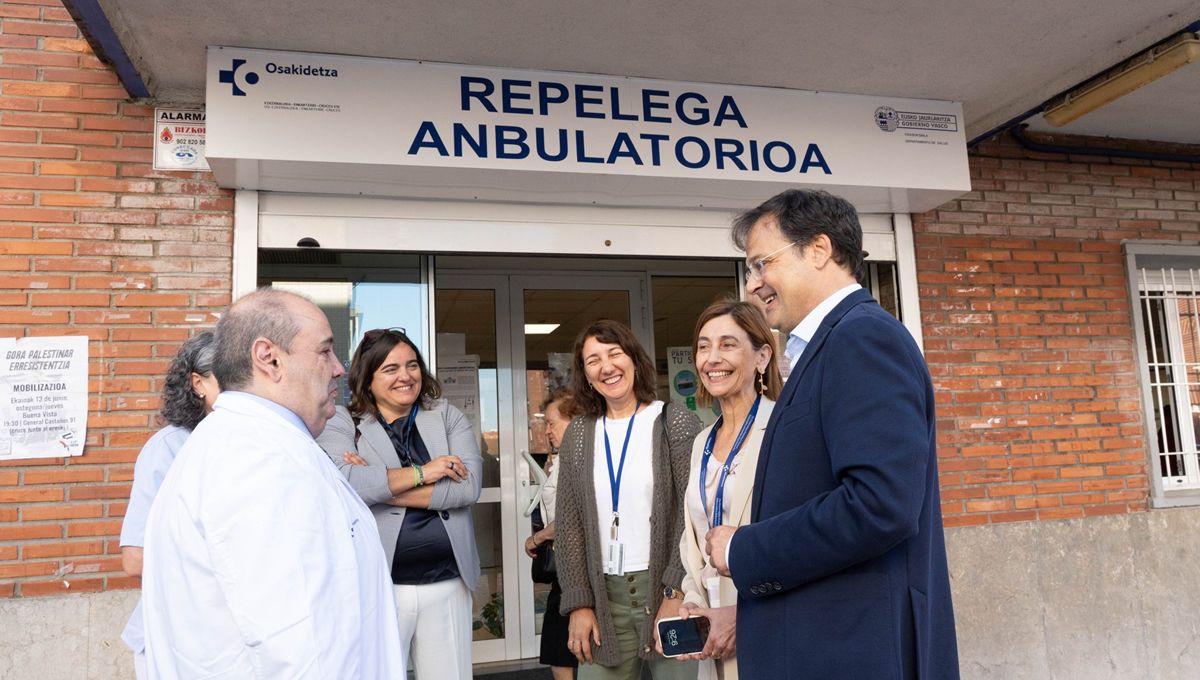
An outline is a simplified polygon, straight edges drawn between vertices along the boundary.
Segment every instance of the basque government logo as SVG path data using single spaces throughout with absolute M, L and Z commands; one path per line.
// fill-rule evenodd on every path
M 247 61 L 243 59 L 233 59 L 230 70 L 219 70 L 219 83 L 227 83 L 231 85 L 233 96 L 246 96 L 246 93 L 239 84 L 237 78 L 238 71 Z M 242 79 L 246 86 L 255 85 L 259 80 L 259 75 L 255 72 L 247 70 Z
M 899 126 L 899 116 L 896 110 L 887 106 L 881 106 L 876 109 L 874 116 L 875 121 L 877 125 L 882 131 L 889 132 L 895 131 Z

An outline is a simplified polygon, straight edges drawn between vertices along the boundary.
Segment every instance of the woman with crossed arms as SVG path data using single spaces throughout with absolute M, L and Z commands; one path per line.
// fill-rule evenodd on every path
M 699 680 L 736 680 L 736 590 L 731 578 L 719 576 L 704 552 L 705 534 L 716 524 L 748 524 L 752 512 L 750 503 L 762 439 L 782 383 L 773 349 L 775 340 L 760 310 L 750 302 L 724 301 L 709 306 L 698 318 L 693 348 L 694 360 L 700 379 L 698 401 L 705 406 L 715 397 L 722 416 L 694 440 L 686 497 L 687 521 L 679 547 L 686 574 L 682 582 L 684 601 L 680 609 L 680 617 L 703 616 L 709 619 L 710 631 L 703 652 L 678 658 L 700 660 Z
M 472 511 L 481 491 L 482 460 L 476 436 L 468 417 L 441 397 L 440 383 L 430 374 L 419 351 L 403 329 L 375 329 L 365 333 L 353 357 L 348 377 L 351 399 L 349 410 L 340 406 L 317 440 L 373 513 L 392 576 L 401 647 L 412 661 L 416 680 L 469 680 L 472 676 L 472 594 L 480 574 Z

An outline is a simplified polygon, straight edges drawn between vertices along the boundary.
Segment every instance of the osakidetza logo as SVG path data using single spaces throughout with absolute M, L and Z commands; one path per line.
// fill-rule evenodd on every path
M 247 96 L 246 88 L 260 83 L 260 74 L 247 68 L 243 69 L 247 62 L 245 59 L 232 59 L 230 69 L 221 69 L 218 73 L 220 83 L 230 84 L 233 96 Z M 275 62 L 268 62 L 265 66 L 265 72 L 274 75 L 320 77 L 338 77 L 337 69 L 319 65 L 292 63 L 288 64 L 279 64 Z
M 227 83 L 231 85 L 233 96 L 246 96 L 246 92 L 242 86 L 251 86 L 259 83 L 259 76 L 257 72 L 247 70 L 242 74 L 239 82 L 239 72 L 246 63 L 245 59 L 233 59 L 230 69 L 221 69 L 218 74 L 220 83 Z

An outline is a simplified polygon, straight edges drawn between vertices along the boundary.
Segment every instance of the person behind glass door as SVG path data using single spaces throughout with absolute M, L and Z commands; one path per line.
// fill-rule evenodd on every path
M 203 331 L 185 342 L 179 349 L 166 374 L 158 420 L 166 425 L 148 440 L 139 453 L 135 465 L 133 487 L 122 525 L 120 539 L 122 566 L 127 575 L 140 578 L 142 573 L 145 524 L 153 499 L 178 451 L 197 424 L 210 412 L 220 390 L 212 369 L 214 354 L 214 334 L 210 331 Z M 143 680 L 147 676 L 141 599 L 138 603 L 122 634 L 122 639 L 133 652 L 136 678 Z
M 680 617 L 703 616 L 710 620 L 710 632 L 703 652 L 682 658 L 700 658 L 700 680 L 736 680 L 736 616 L 737 590 L 731 578 L 720 576 L 702 549 L 710 527 L 723 524 L 738 526 L 750 522 L 750 502 L 760 446 L 782 383 L 774 351 L 774 339 L 760 309 L 750 302 L 728 300 L 711 304 L 698 318 L 693 344 L 694 359 L 700 381 L 696 400 L 705 407 L 715 398 L 722 414 L 718 422 L 701 432 L 693 444 L 690 475 L 686 493 L 687 525 L 678 547 L 687 573 L 683 580 L 684 602 L 680 609 Z
M 481 491 L 482 460 L 476 436 L 468 417 L 441 397 L 440 383 L 430 374 L 421 355 L 403 329 L 376 329 L 365 333 L 353 357 L 348 377 L 351 398 L 349 410 L 340 406 L 317 441 L 373 512 L 392 575 L 401 647 L 410 655 L 417 680 L 468 679 L 472 677 L 472 594 L 481 572 L 471 511 Z
M 566 430 L 560 454 L 556 541 L 556 562 L 562 590 L 562 613 L 570 616 L 568 647 L 580 662 L 579 679 L 638 679 L 646 662 L 654 678 L 696 678 L 695 662 L 678 663 L 657 654 L 654 624 L 657 617 L 677 615 L 682 599 L 680 589 L 684 571 L 677 546 L 684 527 L 684 496 L 692 442 L 702 426 L 694 414 L 682 406 L 656 399 L 656 369 L 629 327 L 615 321 L 601 319 L 580 333 L 574 345 L 571 389 L 583 412 Z
M 530 557 L 534 557 L 539 546 L 555 538 L 556 526 L 555 517 L 557 490 L 560 468 L 557 453 L 561 445 L 566 428 L 574 417 L 580 413 L 569 389 L 561 388 L 553 392 L 542 407 L 551 451 L 547 465 L 548 475 L 542 489 L 541 514 L 546 526 L 525 540 L 525 551 Z M 572 680 L 578 661 L 568 649 L 568 621 L 559 611 L 561 600 L 561 586 L 557 578 L 550 584 L 542 626 L 539 662 L 550 666 L 554 680 Z

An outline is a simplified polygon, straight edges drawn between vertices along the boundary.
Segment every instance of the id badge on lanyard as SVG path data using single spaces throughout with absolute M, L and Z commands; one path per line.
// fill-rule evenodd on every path
M 625 574 L 624 561 L 625 545 L 618 539 L 618 530 L 619 520 L 614 512 L 613 523 L 610 530 L 610 538 L 608 554 L 605 569 L 605 574 L 621 576 Z
M 610 538 L 608 554 L 606 559 L 604 573 L 611 575 L 625 575 L 625 546 L 619 538 L 619 515 L 618 510 L 621 478 L 634 423 L 640 405 L 639 403 L 630 419 L 622 449 L 619 465 L 614 473 L 612 453 L 607 430 L 607 419 L 605 415 L 602 424 L 608 467 L 612 505 L 612 523 L 610 527 Z

